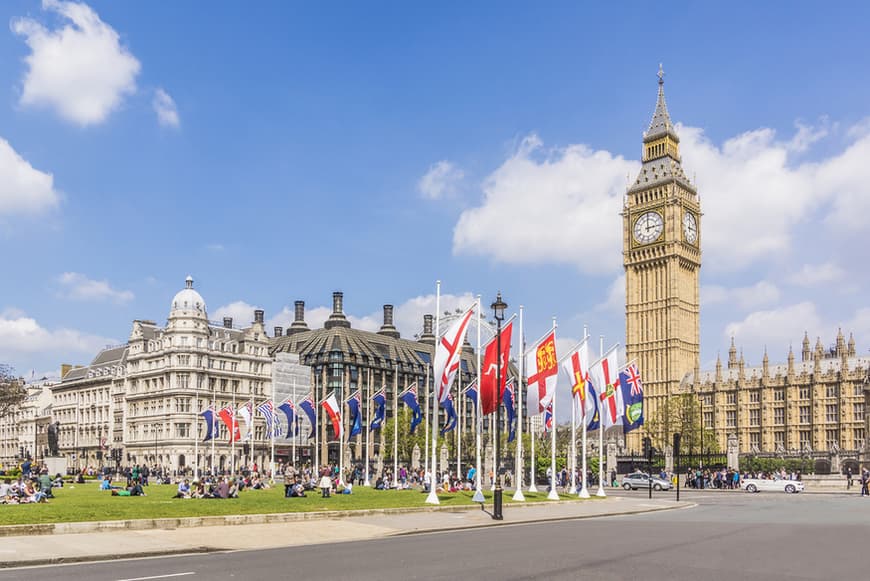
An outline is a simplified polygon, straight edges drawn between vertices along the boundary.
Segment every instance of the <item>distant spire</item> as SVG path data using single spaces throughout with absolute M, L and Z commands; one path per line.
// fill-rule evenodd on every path
M 669 134 L 675 141 L 679 141 L 670 118 L 666 103 L 664 92 L 664 72 L 661 63 L 657 74 L 658 78 L 658 94 L 656 107 L 649 127 L 645 136 L 645 141 L 657 138 Z

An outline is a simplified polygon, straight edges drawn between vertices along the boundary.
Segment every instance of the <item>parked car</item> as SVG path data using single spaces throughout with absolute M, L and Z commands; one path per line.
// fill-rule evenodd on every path
M 650 484 L 649 475 L 642 472 L 636 472 L 624 476 L 622 482 L 622 487 L 627 490 L 648 489 Z M 670 490 L 671 484 L 668 480 L 664 480 L 657 476 L 652 476 L 652 488 L 655 490 Z
M 796 480 L 780 479 L 744 479 L 741 484 L 741 488 L 747 492 L 754 492 L 769 491 L 791 493 L 796 493 L 804 490 L 804 486 L 802 482 Z

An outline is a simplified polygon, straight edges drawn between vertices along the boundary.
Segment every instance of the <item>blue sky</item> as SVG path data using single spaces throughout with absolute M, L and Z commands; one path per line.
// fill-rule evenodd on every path
M 0 296 L 0 358 L 22 373 L 54 371 L 63 362 L 86 363 L 103 344 L 125 341 L 134 317 L 164 321 L 173 295 L 191 273 L 215 320 L 226 313 L 247 324 L 255 307 L 264 308 L 269 323 L 287 325 L 294 299 L 306 300 L 311 324 L 325 317 L 333 290 L 345 291 L 345 310 L 359 326 L 377 328 L 382 303 L 394 303 L 403 334 L 418 332 L 423 312 L 432 312 L 434 281 L 441 278 L 451 308 L 480 292 L 488 304 L 500 288 L 510 306 L 525 305 L 527 336 L 540 336 L 556 315 L 565 339 L 581 337 L 584 322 L 610 342 L 624 340 L 620 206 L 627 176 L 637 172 L 642 137 L 655 105 L 657 64 L 665 63 L 667 105 L 680 128 L 684 168 L 696 180 L 703 204 L 702 363 L 709 368 L 735 334 L 750 364 L 758 364 L 765 345 L 773 361 L 784 360 L 790 342 L 798 348 L 804 330 L 830 344 L 838 327 L 854 332 L 860 353 L 870 344 L 870 311 L 864 299 L 867 217 L 870 213 L 870 42 L 863 27 L 870 11 L 863 3 L 823 6 L 817 3 L 622 3 L 612 6 L 572 3 L 357 3 L 223 2 L 195 3 L 11 1 L 0 4 L 0 55 L 0 233 L 5 285 Z

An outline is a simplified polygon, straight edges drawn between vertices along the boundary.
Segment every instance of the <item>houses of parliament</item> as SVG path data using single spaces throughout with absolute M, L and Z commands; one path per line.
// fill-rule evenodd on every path
M 832 347 L 826 348 L 818 337 L 812 349 L 808 333 L 803 338 L 799 362 L 790 347 L 787 363 L 771 364 L 765 351 L 760 365 L 748 365 L 732 339 L 727 364 L 718 359 L 714 370 L 699 369 L 700 338 L 699 325 L 700 310 L 699 277 L 702 260 L 702 214 L 698 192 L 682 168 L 678 136 L 667 109 L 664 91 L 664 74 L 660 68 L 657 101 L 652 120 L 643 137 L 642 166 L 634 183 L 627 190 L 623 210 L 623 257 L 626 285 L 626 359 L 635 359 L 644 376 L 645 416 L 649 422 L 666 399 L 684 393 L 698 396 L 702 426 L 715 434 L 719 449 L 725 450 L 728 441 L 736 441 L 741 453 L 775 453 L 779 454 L 840 453 L 857 460 L 864 454 L 870 421 L 868 414 L 870 357 L 857 356 L 854 338 L 839 332 Z M 637 450 L 644 429 L 631 434 L 626 447 Z

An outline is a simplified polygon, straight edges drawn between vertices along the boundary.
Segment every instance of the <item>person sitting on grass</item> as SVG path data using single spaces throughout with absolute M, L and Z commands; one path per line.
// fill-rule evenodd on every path
M 324 470 L 320 479 L 319 486 L 321 490 L 322 494 L 322 498 L 329 498 L 332 486 L 332 481 L 330 477 L 328 471 Z
M 133 481 L 131 486 L 127 489 L 131 496 L 146 496 L 146 495 L 142 487 L 141 480 L 137 479 Z
M 172 498 L 182 498 L 186 499 L 191 497 L 191 491 L 189 481 L 185 479 L 180 481 L 177 488 L 177 494 Z
M 290 486 L 289 497 L 305 497 L 304 488 L 299 478 L 296 477 L 295 483 Z
M 24 489 L 24 493 L 27 503 L 32 503 L 47 502 L 47 497 L 45 493 L 35 488 L 32 482 L 27 482 Z
M 228 498 L 238 498 L 241 488 L 238 483 L 234 482 L 229 486 L 228 494 Z
M 344 485 L 340 485 L 336 490 L 337 495 L 338 494 L 348 494 L 346 495 L 352 494 L 352 489 L 353 485 L 352 482 L 348 482 L 348 483 Z

